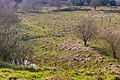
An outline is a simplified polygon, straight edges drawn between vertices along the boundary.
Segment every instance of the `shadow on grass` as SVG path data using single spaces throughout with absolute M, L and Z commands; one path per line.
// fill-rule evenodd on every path
M 35 11 L 22 12 L 22 10 L 20 13 L 20 11 L 16 13 L 26 14 L 28 13 L 41 14 L 48 14 L 54 12 L 65 12 L 78 11 L 93 11 L 90 9 L 85 8 L 87 9 L 83 9 L 79 7 L 75 7 L 74 9 L 68 8 L 66 8 L 58 10 L 53 10 L 45 12 Z
M 39 68 L 36 69 L 35 67 L 30 66 L 28 67 L 29 66 L 19 65 L 13 65 L 9 63 L 5 62 L 7 63 L 4 62 L 4 64 L 0 64 L 0 69 L 6 69 L 4 68 L 8 69 L 19 70 L 23 71 L 36 72 L 43 71 Z M 7 71 L 6 70 L 6 72 L 7 72 Z
M 91 11 L 91 9 L 87 9 L 86 7 L 86 9 L 78 8 L 70 9 L 72 8 L 63 8 L 65 9 L 55 10 L 51 11 L 54 12 L 64 12 L 77 11 Z
M 120 13 L 120 10 L 96 10 L 99 11 L 103 11 L 105 13 Z
M 90 47 L 95 51 L 97 51 L 101 54 L 105 56 L 110 56 L 111 52 L 105 48 L 94 47 Z
M 112 51 L 107 49 L 108 48 L 103 48 L 95 47 L 91 47 L 94 51 L 98 51 L 98 53 L 103 55 L 106 56 L 113 58 L 113 56 L 111 55 L 113 55 Z M 114 58 L 120 61 L 119 52 L 116 52 L 116 54 L 117 58 Z
M 29 13 L 38 14 L 47 14 L 53 12 L 51 11 L 46 12 L 34 11 L 29 11 L 27 12 L 16 12 L 18 13 L 25 14 Z

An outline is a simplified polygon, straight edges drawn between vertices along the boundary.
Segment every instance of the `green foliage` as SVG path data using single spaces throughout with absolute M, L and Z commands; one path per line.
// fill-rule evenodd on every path
M 0 68 L 13 68 L 13 65 L 10 64 L 5 62 L 0 62 Z
M 86 0 L 72 0 L 72 3 L 77 6 L 83 6 L 85 1 Z
M 116 0 L 72 0 L 72 3 L 77 6 L 84 6 L 88 5 L 93 4 L 97 6 L 109 6 L 107 5 L 112 6 L 116 6 L 117 2 Z

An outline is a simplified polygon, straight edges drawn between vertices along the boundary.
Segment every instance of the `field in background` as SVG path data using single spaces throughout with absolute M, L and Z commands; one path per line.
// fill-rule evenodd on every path
M 73 29 L 79 24 L 81 24 L 81 20 L 84 16 L 85 17 L 93 19 L 98 26 L 97 27 L 101 30 L 108 28 L 112 25 L 112 29 L 119 30 L 120 28 L 120 14 L 118 13 L 119 9 L 117 9 L 117 12 L 110 13 L 109 10 L 111 10 L 111 8 L 104 7 L 101 7 L 97 8 L 97 11 L 72 11 L 68 12 L 66 11 L 56 12 L 52 12 L 43 14 L 29 13 L 24 14 L 18 13 L 19 17 L 21 20 L 22 27 L 19 27 L 19 28 L 24 36 L 23 40 L 31 44 L 35 47 L 35 52 L 34 59 L 33 63 L 37 64 L 39 66 L 36 68 L 26 69 L 25 67 L 24 71 L 22 71 L 17 70 L 13 69 L 0 69 L 0 79 L 5 80 L 7 80 L 11 78 L 18 78 L 18 80 L 119 80 L 120 78 L 120 66 L 117 60 L 110 57 L 109 55 L 111 51 L 105 46 L 104 45 L 102 41 L 98 41 L 94 40 L 95 41 L 89 41 L 89 47 L 84 47 L 83 44 L 82 40 L 74 36 L 74 32 Z M 84 6 L 83 8 L 80 9 L 84 9 Z M 103 9 L 105 10 L 100 10 Z

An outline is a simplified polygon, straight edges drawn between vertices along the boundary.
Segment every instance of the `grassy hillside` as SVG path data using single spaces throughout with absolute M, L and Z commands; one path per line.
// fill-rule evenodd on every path
M 84 17 L 90 18 L 94 20 L 98 26 L 97 27 L 102 30 L 110 26 L 112 26 L 113 29 L 117 29 L 118 30 L 120 26 L 119 19 L 120 21 L 120 15 L 117 13 L 105 13 L 101 11 L 91 11 L 87 12 L 81 11 L 75 11 L 71 12 L 57 12 L 46 14 L 37 14 L 31 13 L 23 14 L 19 14 L 19 16 L 21 20 L 22 27 L 18 27 L 24 35 L 23 41 L 24 39 L 26 43 L 29 43 L 33 45 L 35 49 L 35 53 L 33 63 L 37 64 L 39 66 L 34 68 L 29 66 L 28 67 L 20 66 L 15 66 L 7 64 L 3 64 L 7 66 L 7 68 L 1 68 L 0 71 L 0 80 L 120 80 L 120 64 L 118 60 L 108 56 L 111 52 L 108 47 L 105 46 L 102 41 L 98 41 L 94 40 L 95 41 L 89 41 L 89 47 L 84 47 L 83 45 L 83 41 L 79 39 L 80 38 L 74 36 L 74 32 L 73 30 L 77 25 L 81 23 L 81 19 Z

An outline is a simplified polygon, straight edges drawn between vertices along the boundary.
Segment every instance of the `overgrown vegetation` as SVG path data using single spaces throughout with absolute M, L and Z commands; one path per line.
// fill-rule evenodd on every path
M 105 12 L 106 9 L 111 10 L 111 8 L 109 7 L 100 7 L 95 11 L 87 11 L 86 8 L 92 9 L 90 8 L 92 7 L 84 7 L 82 8 L 86 10 L 84 11 L 58 12 L 52 12 L 53 9 L 50 9 L 50 13 L 41 14 L 37 13 L 14 13 L 10 11 L 12 10 L 5 10 L 1 9 L 0 18 L 0 38 L 1 42 L 0 53 L 0 79 L 5 80 L 118 80 L 120 79 L 119 74 L 120 76 L 120 68 L 119 57 L 120 59 L 119 50 L 119 42 L 120 38 L 119 33 L 119 29 L 120 24 L 119 21 L 120 17 L 119 13 L 113 13 Z M 26 65 L 25 62 L 32 62 L 28 64 L 30 65 Z M 58 8 L 59 9 L 61 8 L 61 4 Z M 83 9 L 78 7 L 77 7 L 77 9 Z M 119 10 L 118 7 L 117 10 Z
M 84 80 L 88 80 L 86 79 L 93 80 L 99 79 L 108 80 L 119 79 L 119 66 L 118 59 L 114 59 L 112 57 L 112 50 L 108 43 L 106 43 L 106 41 L 104 45 L 104 40 L 100 37 L 105 36 L 101 33 L 102 36 L 100 36 L 100 32 L 102 33 L 108 29 L 109 29 L 110 26 L 114 31 L 119 30 L 119 23 L 118 19 L 120 18 L 118 13 L 113 13 L 108 14 L 101 12 L 100 14 L 99 11 L 92 12 L 91 10 L 88 14 L 88 12 L 79 11 L 75 11 L 73 12 L 56 12 L 48 14 L 36 14 L 32 13 L 26 14 L 19 14 L 20 19 L 22 19 L 22 24 L 23 26 L 19 28 L 24 32 L 24 40 L 28 42 L 34 46 L 35 50 L 34 60 L 33 62 L 38 65 L 39 69 L 40 68 L 36 74 L 40 72 L 40 70 L 43 66 L 48 70 L 43 70 L 43 72 L 47 71 L 51 71 L 52 73 L 44 78 L 49 80 L 53 79 L 70 80 L 70 79 L 77 80 L 83 79 Z M 81 23 L 83 19 L 83 18 L 87 19 L 88 18 L 91 20 L 90 24 L 92 24 L 92 29 L 95 25 L 95 30 L 98 30 L 97 34 L 95 34 L 96 38 L 88 40 L 88 47 L 85 47 L 83 42 L 80 37 L 76 37 L 74 33 L 75 30 L 78 25 L 82 25 L 82 24 L 87 25 L 84 20 L 83 23 Z M 43 79 L 40 76 L 39 78 L 35 78 L 35 80 L 39 79 Z M 117 58 L 118 58 L 119 53 L 117 51 Z M 61 75 L 62 73 L 63 75 L 64 76 L 59 75 L 59 71 Z M 116 24 L 114 27 L 111 25 Z M 53 71 L 54 72 L 56 73 L 54 75 Z M 43 75 L 45 75 L 44 72 Z M 106 55 L 108 56 L 103 56 Z
M 29 60 L 30 57 L 32 60 L 33 51 L 31 47 L 31 46 L 28 45 L 28 44 L 21 40 L 21 36 L 18 29 L 16 28 L 21 25 L 19 25 L 19 20 L 16 15 L 12 12 L 8 11 L 3 7 L 1 7 L 0 10 L 1 11 L 0 16 L 0 43 L 1 41 L 0 46 L 1 46 L 0 49 L 0 60 L 3 61 L 10 62 L 8 63 L 23 64 L 24 62 L 24 60 Z

